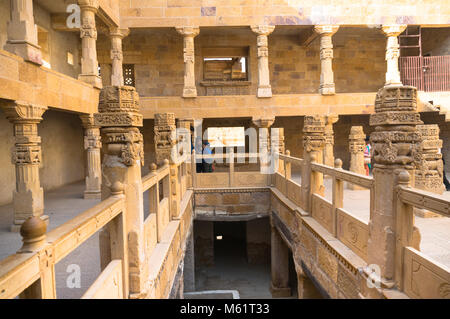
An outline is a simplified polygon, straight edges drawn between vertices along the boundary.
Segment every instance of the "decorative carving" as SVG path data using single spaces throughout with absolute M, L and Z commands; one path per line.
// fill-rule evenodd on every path
M 184 54 L 185 71 L 184 82 L 183 97 L 196 97 L 197 93 L 195 79 L 195 64 L 194 41 L 194 37 L 199 34 L 199 27 L 176 27 L 177 32 L 184 36 L 184 46 L 183 50 Z
M 399 49 L 399 45 L 397 37 L 401 33 L 406 29 L 406 25 L 382 25 L 382 31 L 386 34 L 387 38 L 386 55 L 387 66 L 386 79 L 386 85 L 401 85 L 400 74 L 398 66 L 398 60 L 400 53 Z
M 273 32 L 275 26 L 261 25 L 257 25 L 255 26 L 251 26 L 252 31 L 257 34 L 257 44 L 258 66 L 258 86 L 257 97 L 271 97 L 272 95 L 270 80 L 268 61 L 268 35 Z
M 325 119 L 323 116 L 316 115 L 312 116 L 305 116 L 304 123 L 303 134 L 304 132 L 303 142 L 304 148 L 306 152 L 320 151 L 323 149 L 325 142 L 325 138 L 324 134 L 325 130 Z
M 336 33 L 340 26 L 334 25 L 318 25 L 314 27 L 315 32 L 320 33 L 320 49 L 321 71 L 320 83 L 319 92 L 324 95 L 331 95 L 335 94 L 335 90 L 334 77 L 332 67 L 333 51 L 332 36 Z
M 438 153 L 442 145 L 442 140 L 439 139 L 439 126 L 434 124 L 435 125 L 418 125 L 417 128 L 422 137 L 422 141 L 420 145 L 420 149 L 418 150 L 415 162 L 415 187 L 421 189 L 437 193 L 442 194 L 444 190 L 443 179 L 443 169 L 442 154 Z
M 99 113 L 94 114 L 94 125 L 102 127 L 102 132 L 106 134 L 104 143 L 108 145 L 108 151 L 110 155 L 114 154 L 120 157 L 122 163 L 128 166 L 134 165 L 135 161 L 140 160 L 142 165 L 144 165 L 144 161 L 143 138 L 137 126 L 142 126 L 143 116 L 139 113 L 139 96 L 133 87 L 123 86 L 121 87 L 113 86 L 103 88 L 100 94 Z
M 167 159 L 172 163 L 176 157 L 175 157 L 177 141 L 176 134 L 175 117 L 174 113 L 156 113 L 155 116 L 155 120 L 154 131 L 155 135 L 154 140 L 155 140 L 156 156 L 156 160 L 159 166 Z

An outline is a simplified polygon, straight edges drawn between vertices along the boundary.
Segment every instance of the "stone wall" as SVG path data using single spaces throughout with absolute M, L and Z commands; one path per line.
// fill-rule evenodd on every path
M 271 238 L 269 218 L 265 217 L 247 221 L 246 226 L 247 255 L 247 259 L 249 264 L 266 264 L 270 263 L 270 244 Z
M 183 37 L 177 33 L 173 27 L 147 30 L 132 30 L 130 35 L 123 40 L 124 64 L 134 64 L 136 89 L 141 96 L 178 96 L 182 95 L 184 76 L 183 47 Z M 352 92 L 374 92 L 383 85 L 386 67 L 385 60 L 385 37 L 379 30 L 371 28 L 341 28 L 333 38 L 335 50 L 333 64 L 337 93 Z M 317 38 L 307 47 L 303 46 L 300 40 L 300 35 L 306 28 L 287 29 L 279 26 L 269 37 L 269 67 L 273 94 L 294 94 L 317 93 L 320 81 L 319 39 Z M 248 74 L 250 84 L 240 91 L 256 95 L 257 81 L 256 35 L 247 26 L 239 28 L 227 28 L 201 29 L 199 35 L 195 37 L 195 66 L 197 91 L 199 96 L 206 96 L 206 88 L 200 84 L 203 80 L 203 65 L 204 49 L 217 48 L 233 48 L 248 49 Z M 102 67 L 103 81 L 104 85 L 109 84 L 110 42 L 107 37 L 100 35 L 97 43 L 99 63 Z
M 214 226 L 213 222 L 205 221 L 194 221 L 194 248 L 195 262 L 195 266 L 210 266 L 214 265 Z
M 241 214 L 268 213 L 270 209 L 270 194 L 266 191 L 241 191 L 237 192 L 206 192 L 204 193 L 200 192 L 195 194 L 195 205 L 197 214 L 217 215 L 230 214 Z
M 69 76 L 76 78 L 81 71 L 81 62 L 80 58 L 81 50 L 81 43 L 78 32 L 62 32 L 53 30 L 51 26 L 50 13 L 46 11 L 34 1 L 33 6 L 35 23 L 49 32 L 49 41 L 50 45 L 49 49 L 51 69 Z M 4 0 L 0 2 L 0 49 L 4 49 L 7 39 L 7 23 L 10 19 L 10 1 Z M 67 64 L 67 52 L 72 52 L 74 59 L 74 66 Z
M 450 28 L 422 28 L 422 54 L 426 54 L 430 53 L 433 57 L 434 56 L 450 55 Z

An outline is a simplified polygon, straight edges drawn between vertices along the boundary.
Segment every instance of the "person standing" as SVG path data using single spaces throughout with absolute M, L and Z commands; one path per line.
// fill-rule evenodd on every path
M 203 158 L 202 163 L 202 172 L 204 173 L 208 173 L 213 172 L 213 158 L 207 156 Z M 212 155 L 212 151 L 210 147 L 210 145 L 208 141 L 203 141 L 203 155 Z
M 370 175 L 371 167 L 371 147 L 369 137 L 366 137 L 365 141 L 364 158 L 364 166 L 366 171 L 366 175 L 368 176 Z

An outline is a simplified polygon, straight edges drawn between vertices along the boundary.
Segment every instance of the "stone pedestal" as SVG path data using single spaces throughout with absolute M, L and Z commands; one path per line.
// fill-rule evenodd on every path
M 258 67 L 258 82 L 257 97 L 262 98 L 272 97 L 272 92 L 270 82 L 270 76 L 268 60 L 268 35 L 274 31 L 275 26 L 261 25 L 251 26 L 252 31 L 257 34 L 257 45 Z
M 100 131 L 99 127 L 94 125 L 94 116 L 90 114 L 89 115 L 80 115 L 85 132 L 84 141 L 84 147 L 86 151 L 87 158 L 86 165 L 87 169 L 86 184 L 86 189 L 84 193 L 84 199 L 101 199 L 101 156 L 100 151 L 102 146 L 101 141 Z
M 78 0 L 78 3 L 81 9 L 81 21 L 80 36 L 82 40 L 81 74 L 79 75 L 78 79 L 92 85 L 97 88 L 102 88 L 102 81 L 99 76 L 98 69 L 97 51 L 96 48 L 97 32 L 95 18 L 96 13 L 99 7 L 97 0 Z
M 398 59 L 400 55 L 399 45 L 398 40 L 398 36 L 406 29 L 407 25 L 383 25 L 382 28 L 383 33 L 387 36 L 386 56 L 387 68 L 386 77 L 386 81 L 385 86 L 392 86 L 401 85 L 400 74 L 398 63 Z
M 350 131 L 349 140 L 350 164 L 350 171 L 363 175 L 365 175 L 364 159 L 365 139 L 365 135 L 362 126 L 352 126 Z M 347 188 L 354 190 L 363 190 L 363 188 L 354 184 L 349 183 Z
M 271 234 L 271 285 L 270 290 L 273 298 L 287 297 L 291 296 L 291 289 L 289 286 L 289 250 L 275 227 L 272 227 Z
M 110 54 L 111 54 L 112 67 L 111 80 L 111 86 L 124 86 L 123 68 L 123 58 L 122 43 L 122 39 L 129 34 L 129 29 L 124 29 L 114 28 L 110 30 L 111 50 Z
M 325 118 L 325 128 L 324 132 L 325 138 L 325 143 L 323 153 L 323 163 L 328 166 L 333 167 L 335 158 L 334 157 L 334 137 L 333 124 L 337 122 L 339 120 L 339 116 L 337 115 L 327 115 Z
M 1 106 L 7 118 L 14 126 L 15 145 L 12 151 L 12 162 L 15 166 L 16 170 L 16 189 L 13 193 L 14 217 L 14 221 L 10 231 L 18 232 L 23 222 L 28 218 L 34 216 L 47 220 L 49 218 L 43 215 L 44 211 L 44 203 L 43 190 L 40 185 L 39 170 L 42 156 L 41 151 L 41 138 L 38 134 L 38 123 L 42 120 L 42 116 L 48 107 L 30 104 L 26 102 L 12 101 L 0 105 Z
M 409 86 L 388 86 L 379 90 L 376 97 L 375 106 L 375 114 L 370 115 L 370 125 L 376 127 L 370 138 L 373 148 L 374 169 L 373 174 L 375 182 L 371 218 L 369 225 L 369 236 L 367 248 L 367 265 L 375 264 L 380 267 L 379 281 L 380 288 L 393 288 L 396 280 L 395 276 L 396 240 L 402 225 L 396 223 L 397 219 L 396 201 L 397 197 L 396 188 L 398 184 L 398 174 L 405 170 L 409 172 L 410 176 L 414 176 L 414 161 L 420 154 L 421 135 L 416 128 L 416 124 L 422 124 L 417 108 L 417 89 Z M 368 270 L 364 273 L 367 275 L 372 271 Z
M 104 137 L 103 145 L 104 155 L 102 165 L 102 200 L 114 194 L 114 189 L 121 188 L 126 199 L 125 203 L 126 213 L 126 228 L 128 252 L 129 283 L 131 298 L 140 297 L 144 292 L 145 285 L 144 270 L 145 253 L 144 248 L 144 228 L 143 195 L 141 172 L 141 168 L 144 159 L 143 138 L 138 128 L 143 125 L 143 117 L 139 112 L 139 96 L 133 87 L 123 86 L 124 87 L 111 86 L 103 88 L 100 94 L 99 113 L 94 114 L 94 125 L 99 126 Z M 107 240 L 109 236 L 101 236 L 102 240 Z M 100 243 L 101 248 L 107 246 Z
M 312 185 L 311 170 L 311 163 L 314 159 L 317 163 L 322 163 L 323 157 L 323 150 L 325 143 L 325 137 L 324 133 L 325 129 L 325 120 L 324 116 L 314 115 L 316 116 L 305 116 L 304 119 L 303 137 L 304 159 L 304 165 L 302 171 L 302 183 L 303 201 L 305 204 L 305 210 L 310 212 L 311 205 L 311 196 L 312 192 L 318 192 L 319 194 L 323 194 L 323 174 L 317 173 L 314 181 L 314 185 Z
M 194 37 L 199 34 L 199 27 L 176 27 L 177 32 L 183 35 L 184 51 L 184 57 L 185 69 L 184 80 L 183 97 L 188 98 L 197 96 L 197 93 L 195 79 L 195 64 L 194 41 Z
M 13 53 L 21 57 L 26 61 L 32 62 L 39 65 L 42 65 L 42 57 L 41 50 L 38 44 L 37 27 L 34 22 L 33 7 L 33 0 L 11 0 L 11 19 L 7 24 L 7 31 L 8 37 L 7 42 L 4 48 L 8 51 Z
M 315 32 L 320 33 L 320 49 L 321 71 L 319 93 L 323 95 L 331 95 L 335 94 L 334 74 L 332 68 L 333 50 L 332 37 L 334 33 L 336 33 L 339 27 L 338 25 L 318 25 L 314 27 Z

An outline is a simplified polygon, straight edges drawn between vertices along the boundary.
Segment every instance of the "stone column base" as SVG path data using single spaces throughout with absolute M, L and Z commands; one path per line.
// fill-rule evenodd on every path
M 257 92 L 257 97 L 259 98 L 263 98 L 272 97 L 272 95 L 271 86 L 267 87 L 258 87 Z
M 20 229 L 24 221 L 14 221 L 14 224 L 10 226 L 10 231 L 16 233 L 20 232 Z M 39 217 L 46 223 L 46 227 L 48 228 L 49 222 L 49 216 L 47 215 L 43 215 Z
M 286 288 L 278 287 L 274 287 L 273 284 L 271 284 L 270 291 L 272 295 L 273 298 L 276 298 L 289 297 L 292 295 L 291 292 L 291 288 L 287 287 Z
M 334 86 L 332 87 L 323 87 L 319 88 L 319 93 L 323 95 L 335 95 L 335 88 Z
M 78 76 L 78 80 L 85 82 L 92 85 L 97 88 L 100 89 L 103 87 L 102 82 L 102 78 L 97 75 L 89 74 L 81 74 Z
M 84 194 L 84 199 L 101 199 L 101 194 L 100 190 L 99 192 L 91 192 L 85 191 Z
M 196 87 L 185 87 L 183 90 L 183 95 L 181 95 L 185 98 L 192 98 L 197 97 L 197 92 Z
M 5 49 L 9 52 L 13 53 L 21 57 L 25 60 L 42 66 L 42 56 L 40 47 L 34 44 L 30 43 L 26 41 L 13 40 L 9 40 L 5 45 Z

